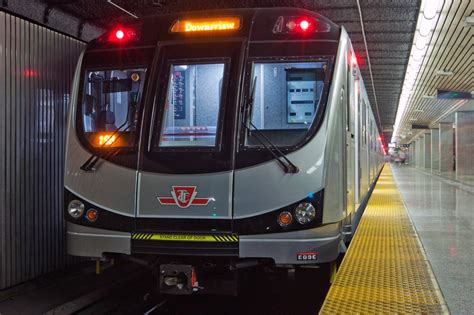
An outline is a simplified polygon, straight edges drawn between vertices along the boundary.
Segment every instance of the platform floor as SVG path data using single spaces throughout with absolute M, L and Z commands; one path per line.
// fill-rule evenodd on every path
M 367 314 L 371 313 L 424 314 L 441 314 L 448 313 L 448 309 L 412 223 L 396 186 L 390 165 L 386 165 L 383 170 L 373 193 L 366 208 L 358 229 L 338 272 L 336 279 L 331 287 L 321 310 L 319 314 Z
M 474 314 L 474 191 L 473 187 L 457 180 L 446 179 L 438 174 L 431 175 L 427 172 L 404 166 L 396 167 L 392 167 L 395 180 L 420 239 L 449 309 L 452 314 Z

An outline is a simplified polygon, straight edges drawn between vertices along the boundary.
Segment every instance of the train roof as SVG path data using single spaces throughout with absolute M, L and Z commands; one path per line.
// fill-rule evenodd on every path
M 201 39 L 224 40 L 230 38 L 244 38 L 250 41 L 326 40 L 338 40 L 340 35 L 340 27 L 325 17 L 315 12 L 304 9 L 289 7 L 279 7 L 277 8 L 258 8 L 230 9 L 206 11 L 195 11 L 145 17 L 120 23 L 89 44 L 89 48 L 121 47 L 149 45 L 154 45 L 158 42 L 179 41 Z M 120 39 L 115 37 L 117 31 L 122 30 L 126 31 Z

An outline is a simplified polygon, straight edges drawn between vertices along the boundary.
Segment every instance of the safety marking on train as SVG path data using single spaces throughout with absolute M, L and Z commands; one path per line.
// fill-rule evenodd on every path
M 132 233 L 132 240 L 139 240 L 162 241 L 178 241 L 201 242 L 239 242 L 239 236 L 235 234 L 221 234 L 217 235 L 203 234 L 180 234 L 146 233 Z

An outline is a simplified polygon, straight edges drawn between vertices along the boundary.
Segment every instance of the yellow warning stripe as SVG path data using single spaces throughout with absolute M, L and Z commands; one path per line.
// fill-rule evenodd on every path
M 393 178 L 390 166 L 385 165 L 360 222 L 359 226 L 321 309 L 319 314 L 447 314 L 448 310 L 419 240 Z
M 235 234 L 185 234 L 163 233 L 132 233 L 132 240 L 140 240 L 163 241 L 177 241 L 200 242 L 239 242 L 239 236 Z

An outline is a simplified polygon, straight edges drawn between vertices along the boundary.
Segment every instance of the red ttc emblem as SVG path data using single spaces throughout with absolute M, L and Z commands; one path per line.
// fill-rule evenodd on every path
M 171 197 L 157 197 L 157 198 L 161 205 L 176 205 L 181 208 L 187 208 L 192 205 L 201 206 L 207 205 L 210 202 L 211 198 L 196 198 L 197 193 L 196 186 L 172 186 Z

